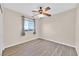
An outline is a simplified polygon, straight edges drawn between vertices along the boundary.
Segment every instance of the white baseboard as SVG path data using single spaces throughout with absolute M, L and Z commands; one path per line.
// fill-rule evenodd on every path
M 76 48 L 76 51 L 79 57 L 79 53 L 77 52 L 79 52 L 77 48 L 78 47 L 74 47 Z
M 68 44 L 60 42 L 53 40 L 45 38 L 41 38 L 43 39 L 54 42 L 61 44 L 72 47 L 76 48 L 75 47 L 75 46 Z
M 14 44 L 11 44 L 11 45 L 6 45 L 6 46 L 5 45 L 3 49 L 7 48 L 12 46 L 15 46 L 15 45 L 21 44 L 32 40 L 34 40 L 38 38 L 33 38 L 34 39 L 28 40 L 28 41 L 22 41 Z M 63 44 L 63 45 L 70 46 L 70 47 L 76 47 L 65 43 L 59 42 L 58 41 L 50 40 L 50 39 L 42 38 L 42 39 L 48 40 L 48 41 L 53 41 L 53 42 L 59 43 L 59 44 Z M 39 38 L 39 37 L 38 37 Z
M 4 46 L 3 49 L 4 50 L 6 48 L 17 45 L 27 42 L 28 42 L 32 40 L 38 39 L 36 38 L 32 38 L 31 40 L 30 39 L 26 41 L 23 41 L 19 42 L 9 45 Z

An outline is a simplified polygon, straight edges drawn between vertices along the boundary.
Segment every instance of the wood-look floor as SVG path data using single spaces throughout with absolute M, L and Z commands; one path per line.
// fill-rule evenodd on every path
M 77 54 L 75 48 L 67 46 L 57 43 L 49 41 L 42 39 L 37 39 L 35 40 L 34 40 L 21 44 L 7 48 L 3 51 L 3 56 L 77 56 Z

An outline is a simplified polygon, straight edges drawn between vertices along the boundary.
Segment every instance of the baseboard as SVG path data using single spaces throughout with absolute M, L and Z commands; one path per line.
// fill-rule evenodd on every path
M 72 47 L 76 48 L 75 47 L 75 46 L 64 43 L 53 40 L 48 39 L 44 38 L 41 39 L 43 39 L 54 42 L 61 44 Z
M 10 47 L 21 44 L 27 42 L 28 42 L 32 40 L 38 39 L 36 38 L 32 38 L 31 40 L 30 39 L 27 41 L 23 41 L 13 44 L 4 46 L 3 49 L 4 50 L 6 48 Z
M 77 54 L 79 56 L 78 50 L 75 46 Z
M 22 44 L 22 43 L 28 42 L 32 40 L 38 39 L 37 38 L 33 38 L 33 39 L 27 41 L 21 41 L 22 42 L 16 43 L 16 44 L 6 45 L 6 46 L 5 45 L 3 49 L 7 48 L 12 46 L 15 46 L 15 45 Z M 56 42 L 56 43 L 62 44 L 67 46 L 74 47 L 75 48 L 76 47 L 68 44 L 65 44 L 66 43 L 58 42 L 59 41 L 49 40 L 50 39 L 42 38 L 42 39 L 45 39 L 45 40 L 52 41 L 52 42 Z M 39 38 L 39 37 L 38 37 Z

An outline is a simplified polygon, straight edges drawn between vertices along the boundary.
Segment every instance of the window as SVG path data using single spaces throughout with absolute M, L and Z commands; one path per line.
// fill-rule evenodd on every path
M 34 31 L 34 21 L 32 20 L 24 20 L 24 30 L 27 31 Z

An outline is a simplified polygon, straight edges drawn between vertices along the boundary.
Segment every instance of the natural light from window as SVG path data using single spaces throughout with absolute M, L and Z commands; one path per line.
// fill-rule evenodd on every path
M 24 23 L 24 30 L 27 31 L 34 31 L 34 21 L 32 20 L 25 20 Z

